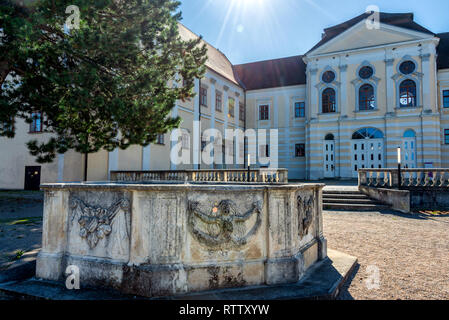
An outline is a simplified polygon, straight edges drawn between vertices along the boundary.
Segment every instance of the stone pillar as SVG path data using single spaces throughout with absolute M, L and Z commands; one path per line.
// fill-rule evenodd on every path
M 341 82 L 340 91 L 340 110 L 336 110 L 340 112 L 340 116 L 343 117 L 347 117 L 348 113 L 349 113 L 347 99 L 347 65 L 345 64 L 339 66 L 340 72 L 340 84 Z
M 318 95 L 318 90 L 316 87 L 317 83 L 317 79 L 316 78 L 318 69 L 316 68 L 311 68 L 309 72 L 309 76 L 308 78 L 310 82 L 310 89 L 309 87 L 310 93 L 309 105 L 311 117 L 311 119 L 309 120 L 316 119 L 320 110 Z
M 200 107 L 199 103 L 200 95 L 200 80 L 196 79 L 195 82 L 195 92 L 197 93 L 194 99 L 194 113 L 193 136 L 193 168 L 198 171 L 200 156 L 199 158 L 200 148 L 201 131 L 199 122 L 200 118 L 199 113 L 200 115 Z
M 144 147 L 142 153 L 142 170 L 144 171 L 148 171 L 150 170 L 151 154 L 151 145 L 147 145 L 149 146 Z
M 179 112 L 178 107 L 176 104 L 175 106 L 172 110 L 172 117 L 174 118 L 178 117 Z M 177 169 L 177 165 L 171 161 L 171 158 L 169 159 L 170 163 L 170 170 L 175 170 Z M 174 146 L 177 142 L 172 141 L 171 138 L 171 132 L 170 134 L 170 151 L 173 150 Z
M 236 92 L 235 95 L 234 117 L 236 129 L 239 129 L 239 122 L 240 124 L 239 118 L 240 116 L 239 111 L 240 107 L 239 103 L 240 93 Z M 239 168 L 238 161 L 240 157 L 241 159 L 240 150 L 240 142 L 237 137 L 233 139 L 235 139 L 234 150 L 234 168 L 238 169 Z
M 68 224 L 68 214 L 69 192 L 66 190 L 61 191 L 49 190 L 45 190 L 44 205 L 43 227 L 42 238 L 42 248 L 37 258 L 36 265 L 36 277 L 38 278 L 57 281 L 62 279 L 65 270 L 63 264 L 64 254 L 67 248 Z
M 117 148 L 113 151 L 108 153 L 108 180 L 110 180 L 110 172 L 113 171 L 117 171 L 119 166 L 119 149 Z
M 216 81 L 214 78 L 210 78 L 210 83 L 211 83 L 210 87 L 211 95 L 211 125 L 210 125 L 212 129 L 215 128 L 216 107 L 216 89 L 215 87 Z
M 64 159 L 65 155 L 63 154 L 58 154 L 58 182 L 64 182 Z
M 395 89 L 396 91 L 395 83 L 392 77 L 393 77 L 394 73 L 394 58 L 392 58 L 391 54 L 387 52 L 385 61 L 386 67 L 386 80 L 385 84 L 386 100 L 386 109 L 387 115 L 391 115 L 395 114 L 396 103 L 395 96 Z
M 228 120 L 229 106 L 228 95 L 229 87 L 225 85 L 223 87 L 223 104 L 224 122 L 223 131 L 222 135 L 224 140 L 225 138 L 226 129 L 228 128 Z M 226 159 L 226 145 L 227 141 L 225 139 L 225 146 L 224 151 L 225 153 L 223 157 Z M 223 170 L 224 169 L 228 168 L 226 163 L 223 163 L 222 166 Z

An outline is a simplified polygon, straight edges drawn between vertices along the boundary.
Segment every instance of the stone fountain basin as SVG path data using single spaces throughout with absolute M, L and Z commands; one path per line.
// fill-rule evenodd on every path
M 152 297 L 172 295 L 225 288 L 292 283 L 299 281 L 313 264 L 327 257 L 326 241 L 323 236 L 322 217 L 322 184 L 263 185 L 259 184 L 183 184 L 158 182 L 142 184 L 134 183 L 83 183 L 49 184 L 40 186 L 45 191 L 43 236 L 42 249 L 37 260 L 36 278 L 49 280 L 64 281 L 67 266 L 75 266 L 79 269 L 81 286 L 110 287 L 125 293 Z

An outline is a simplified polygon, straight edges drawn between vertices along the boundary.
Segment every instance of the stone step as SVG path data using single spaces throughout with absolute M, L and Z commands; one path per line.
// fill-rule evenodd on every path
M 349 211 L 377 211 L 382 210 L 389 209 L 389 207 L 384 205 L 374 204 L 359 204 L 337 203 L 323 203 L 323 210 L 328 210 Z
M 356 190 L 346 190 L 342 189 L 344 190 L 323 190 L 323 194 L 331 194 L 348 195 L 358 195 L 363 194 L 360 191 Z
M 339 203 L 351 205 L 354 204 L 380 204 L 380 203 L 374 200 L 368 198 L 364 199 L 352 199 L 332 198 L 326 198 L 322 200 L 324 204 L 331 203 Z
M 323 192 L 323 199 L 335 198 L 344 199 L 369 199 L 369 197 L 363 194 L 324 194 Z

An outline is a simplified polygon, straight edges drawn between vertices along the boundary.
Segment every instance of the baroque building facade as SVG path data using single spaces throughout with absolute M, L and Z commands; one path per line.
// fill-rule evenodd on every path
M 336 26 L 324 30 L 322 40 L 304 55 L 233 66 L 225 55 L 207 43 L 208 53 L 207 71 L 205 77 L 195 82 L 196 96 L 188 101 L 177 103 L 171 113 L 182 118 L 182 149 L 188 149 L 191 163 L 197 163 L 206 140 L 201 133 L 208 129 L 218 129 L 225 139 L 225 129 L 278 129 L 278 167 L 289 169 L 289 178 L 313 180 L 332 178 L 350 179 L 357 177 L 357 169 L 395 167 L 397 163 L 396 148 L 401 147 L 404 166 L 411 168 L 422 167 L 449 167 L 449 33 L 436 34 L 416 23 L 412 14 L 395 14 L 381 13 L 379 27 L 373 28 L 367 24 L 368 14 L 364 14 Z M 39 173 L 39 182 L 77 181 L 82 179 L 84 156 L 71 152 L 60 156 L 54 164 L 38 166 L 28 153 L 25 144 L 30 138 L 45 139 L 45 134 L 39 134 L 40 123 L 33 123 L 30 128 L 24 123 L 16 123 L 17 138 L 10 140 L 0 138 L 1 150 L 7 150 L 0 155 L 0 188 L 21 189 L 33 173 Z M 204 164 L 176 165 L 170 162 L 170 151 L 174 145 L 168 132 L 154 144 L 145 148 L 134 146 L 126 150 L 117 150 L 110 153 L 104 151 L 88 156 L 88 180 L 107 180 L 111 170 L 159 170 L 225 168 L 240 168 L 245 166 L 247 147 L 242 142 L 224 143 L 223 154 L 229 154 L 241 164 L 227 165 L 208 165 Z M 188 39 L 197 36 L 180 24 L 181 36 Z

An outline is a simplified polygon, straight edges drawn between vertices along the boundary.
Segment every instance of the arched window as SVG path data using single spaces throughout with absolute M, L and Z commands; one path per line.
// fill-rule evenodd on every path
M 335 140 L 334 137 L 334 135 L 332 134 L 328 134 L 325 136 L 325 140 L 327 141 L 331 141 Z
M 359 110 L 371 110 L 375 109 L 375 99 L 374 90 L 373 86 L 369 84 L 364 84 L 366 85 L 361 86 L 359 90 Z
M 335 90 L 331 88 L 328 88 L 323 91 L 322 96 L 322 113 L 332 113 L 336 111 L 336 95 Z
M 410 129 L 406 131 L 405 130 L 404 137 L 405 138 L 412 138 L 416 137 L 416 134 L 414 130 Z
M 412 80 L 408 79 L 403 81 L 400 85 L 400 91 L 399 95 L 400 101 L 400 107 L 415 107 L 416 105 L 416 92 L 417 94 L 416 83 Z
M 357 131 L 353 134 L 352 139 L 356 140 L 367 139 L 381 139 L 383 138 L 383 134 L 380 130 L 373 128 L 364 128 Z

